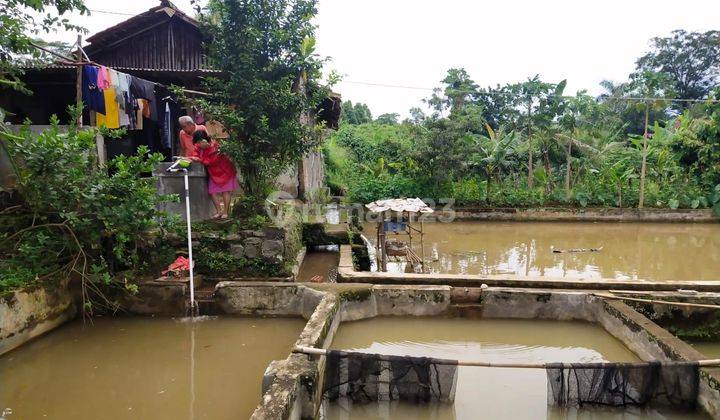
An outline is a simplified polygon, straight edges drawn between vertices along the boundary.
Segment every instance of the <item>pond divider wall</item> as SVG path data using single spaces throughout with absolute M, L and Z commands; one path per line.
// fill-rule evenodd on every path
M 440 274 L 422 274 L 356 271 L 353 263 L 351 246 L 341 245 L 340 263 L 338 269 L 338 283 L 392 284 L 419 285 L 448 285 L 456 287 L 479 287 L 484 284 L 490 286 L 565 289 L 598 290 L 651 291 L 675 291 L 679 289 L 712 292 L 720 292 L 720 281 L 656 281 L 634 280 L 600 279 L 576 279 L 507 275 Z
M 584 291 L 542 289 L 536 290 L 492 287 L 487 289 L 441 286 L 342 284 L 324 284 L 320 285 L 224 282 L 217 285 L 216 295 L 224 314 L 251 316 L 302 316 L 309 320 L 295 345 L 328 349 L 335 333 L 343 321 L 351 321 L 383 316 L 460 316 L 468 318 L 500 318 L 586 321 L 598 324 L 644 360 L 685 361 L 705 359 L 703 355 L 622 302 L 604 300 Z M 253 415 L 252 419 L 314 419 L 320 410 L 322 385 L 325 363 L 324 357 L 291 353 L 287 359 L 271 362 L 264 376 L 262 401 Z M 702 369 L 698 408 L 716 418 L 720 418 L 720 369 Z

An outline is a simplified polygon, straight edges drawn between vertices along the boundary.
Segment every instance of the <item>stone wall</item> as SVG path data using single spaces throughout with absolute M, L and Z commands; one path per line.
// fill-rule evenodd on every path
M 0 298 L 0 355 L 12 350 L 26 342 L 51 330 L 71 319 L 77 314 L 77 308 L 71 293 L 65 285 L 52 288 L 31 288 L 13 292 Z
M 450 216 L 457 220 L 510 221 L 558 221 L 571 222 L 575 221 L 582 222 L 676 222 L 717 223 L 719 220 L 710 209 L 656 209 L 604 208 L 493 208 L 467 207 L 465 208 L 455 208 L 453 212 L 439 211 L 432 215 L 432 219 L 447 220 Z

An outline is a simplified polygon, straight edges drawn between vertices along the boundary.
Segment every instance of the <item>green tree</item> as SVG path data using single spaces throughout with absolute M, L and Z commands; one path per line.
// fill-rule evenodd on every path
M 65 16 L 73 12 L 87 15 L 88 11 L 82 0 L 3 0 L 0 4 L 0 88 L 9 88 L 26 91 L 20 79 L 22 71 L 17 64 L 26 59 L 38 58 L 42 53 L 31 45 L 34 39 L 42 34 L 48 34 L 58 29 L 73 30 L 83 30 L 77 26 L 72 24 Z
M 703 33 L 680 30 L 676 30 L 668 37 L 656 37 L 651 40 L 651 50 L 636 61 L 637 66 L 636 75 L 649 71 L 663 73 L 671 78 L 673 88 L 677 95 L 682 98 L 698 99 L 706 97 L 713 88 L 717 86 L 720 75 L 720 31 L 708 31 Z M 682 106 L 683 102 L 677 105 Z
M 353 104 L 349 99 L 342 104 L 342 109 L 341 120 L 346 123 L 356 125 L 372 122 L 372 115 L 367 105 L 362 103 Z
M 486 127 L 488 134 L 487 136 L 481 135 L 475 140 L 476 146 L 476 152 L 471 155 L 469 159 L 475 166 L 482 168 L 485 174 L 486 180 L 486 203 L 489 204 L 490 199 L 491 183 L 494 177 L 499 180 L 501 171 L 510 167 L 514 164 L 515 150 L 520 141 L 520 137 L 516 132 L 502 133 L 504 132 L 496 133 L 488 124 Z
M 230 136 L 222 147 L 240 168 L 246 193 L 258 199 L 263 198 L 280 172 L 320 144 L 320 128 L 313 123 L 312 112 L 329 93 L 328 89 L 319 84 L 323 62 L 315 53 L 313 17 L 317 14 L 317 0 L 210 0 L 201 12 L 201 20 L 204 30 L 213 40 L 208 44 L 211 60 L 215 68 L 223 72 L 224 77 L 207 79 L 204 86 L 210 95 L 198 102 L 214 117 L 222 122 Z
M 385 113 L 387 114 L 382 114 L 374 121 L 380 124 L 393 125 L 398 124 L 399 114 L 397 113 Z

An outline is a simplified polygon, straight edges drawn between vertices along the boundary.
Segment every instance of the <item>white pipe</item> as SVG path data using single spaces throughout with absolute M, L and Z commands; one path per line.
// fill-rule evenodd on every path
M 186 168 L 184 171 L 185 197 L 186 205 L 187 237 L 189 260 L 190 290 L 190 300 L 191 316 L 195 316 L 196 304 L 194 294 L 194 265 L 192 243 L 191 220 L 190 203 L 189 180 L 188 171 Z

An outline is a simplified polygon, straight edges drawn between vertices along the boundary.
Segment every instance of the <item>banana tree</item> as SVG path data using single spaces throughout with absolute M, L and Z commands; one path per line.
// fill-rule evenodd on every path
M 638 208 L 642 209 L 644 205 L 645 183 L 647 168 L 648 138 L 650 135 L 649 129 L 650 123 L 649 118 L 651 109 L 656 111 L 665 110 L 668 106 L 668 101 L 663 99 L 672 96 L 672 83 L 667 74 L 648 71 L 643 71 L 632 76 L 631 86 L 633 87 L 633 93 L 637 95 L 641 98 L 635 106 L 638 110 L 644 110 L 644 130 L 642 146 L 642 159 L 640 175 L 640 187 Z
M 490 197 L 491 183 L 493 178 L 499 178 L 502 169 L 512 166 L 515 162 L 515 152 L 520 140 L 520 136 L 516 132 L 512 131 L 506 133 L 502 132 L 496 132 L 487 124 L 485 124 L 488 135 L 481 135 L 475 138 L 476 152 L 470 157 L 471 165 L 482 168 L 486 179 L 486 202 L 489 203 Z

